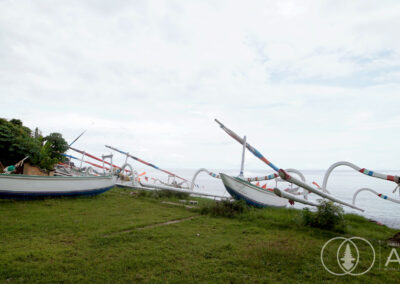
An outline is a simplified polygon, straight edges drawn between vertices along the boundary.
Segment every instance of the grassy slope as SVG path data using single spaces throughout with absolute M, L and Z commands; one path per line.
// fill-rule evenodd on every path
M 367 275 L 356 277 L 336 277 L 329 274 L 322 268 L 320 261 L 320 249 L 327 240 L 341 234 L 303 227 L 300 223 L 299 211 L 286 209 L 272 209 L 254 210 L 234 219 L 218 218 L 203 216 L 167 226 L 137 229 L 144 226 L 197 215 L 197 211 L 160 203 L 161 200 L 144 197 L 134 198 L 121 189 L 114 189 L 107 193 L 94 198 L 52 199 L 33 201 L 0 201 L 0 281 L 57 282 L 123 282 L 127 281 L 160 282 L 264 282 L 271 281 L 294 282 L 368 282 L 398 282 L 400 271 L 381 272 L 377 264 Z M 347 236 L 359 236 L 372 240 L 377 248 L 377 240 L 389 239 L 396 231 L 369 222 L 360 216 L 346 216 L 348 223 Z M 382 247 L 382 254 L 388 256 L 390 248 Z

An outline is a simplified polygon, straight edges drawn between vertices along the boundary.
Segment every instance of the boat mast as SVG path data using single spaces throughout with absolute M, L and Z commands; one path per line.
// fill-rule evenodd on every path
M 242 154 L 241 167 L 239 177 L 244 177 L 244 162 L 245 158 L 246 142 L 246 136 L 244 136 L 243 141 L 244 141 L 243 146 Z
M 73 140 L 74 141 L 70 143 L 69 146 L 70 147 L 83 135 L 86 131 L 85 129 L 77 138 Z

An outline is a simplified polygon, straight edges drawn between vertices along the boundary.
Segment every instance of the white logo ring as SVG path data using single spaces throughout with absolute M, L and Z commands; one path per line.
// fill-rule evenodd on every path
M 355 276 L 362 275 L 366 273 L 371 270 L 375 263 L 376 257 L 375 249 L 373 247 L 371 243 L 367 240 L 363 238 L 359 237 L 353 237 L 349 238 L 341 237 L 335 237 L 326 242 L 322 248 L 320 258 L 321 256 L 321 262 L 325 269 L 330 273 L 334 275 L 340 276 L 349 275 Z M 355 239 L 364 241 L 365 242 L 370 246 L 373 253 L 373 259 L 372 263 L 369 268 L 365 271 L 360 273 L 352 273 L 359 263 L 359 252 L 358 248 L 352 240 L 356 240 Z M 329 243 L 333 241 L 338 239 L 343 240 L 337 251 L 337 259 L 339 266 L 344 272 L 345 273 L 336 273 L 327 268 L 327 267 L 324 262 L 323 258 L 323 254 L 326 247 Z M 356 263 L 350 271 L 346 271 L 342 266 L 340 263 L 339 258 L 339 253 L 341 248 L 346 242 L 350 242 L 356 249 L 357 253 L 357 261 Z

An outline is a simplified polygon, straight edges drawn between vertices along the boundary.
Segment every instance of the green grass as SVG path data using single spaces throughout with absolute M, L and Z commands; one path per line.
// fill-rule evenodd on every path
M 337 277 L 325 272 L 320 261 L 320 250 L 326 241 L 341 234 L 302 226 L 301 211 L 289 209 L 273 209 L 251 210 L 233 218 L 213 217 L 200 214 L 200 209 L 192 209 L 160 203 L 164 200 L 178 202 L 179 198 L 172 196 L 154 198 L 146 194 L 133 196 L 128 191 L 116 188 L 98 197 L 66 199 L 51 199 L 31 201 L 0 201 L 0 282 L 37 282 L 78 282 L 93 283 L 116 282 L 179 282 L 191 283 L 206 282 L 212 283 L 277 282 L 291 283 L 306 282 L 354 282 L 359 283 L 372 282 L 397 283 L 400 276 L 400 265 L 392 264 L 396 271 L 380 271 L 378 263 L 365 275 L 356 277 L 350 276 Z M 379 240 L 385 240 L 394 235 L 397 231 L 372 223 L 357 215 L 346 215 L 347 229 L 345 236 L 359 236 L 369 239 L 378 251 Z M 196 217 L 172 225 L 150 227 L 145 226 L 191 217 Z M 382 246 L 383 264 L 390 252 L 389 247 Z M 214 201 L 197 198 L 201 207 Z M 360 266 L 366 265 L 361 259 Z

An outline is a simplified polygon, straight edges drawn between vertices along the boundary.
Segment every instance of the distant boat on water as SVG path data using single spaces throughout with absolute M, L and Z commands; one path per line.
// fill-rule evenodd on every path
M 80 196 L 87 195 L 96 195 L 106 192 L 114 186 L 116 181 L 116 177 L 110 176 L 44 176 L 22 175 L 0 174 L 0 198 L 13 199 L 26 199 L 42 197 Z

